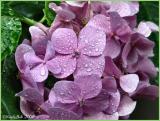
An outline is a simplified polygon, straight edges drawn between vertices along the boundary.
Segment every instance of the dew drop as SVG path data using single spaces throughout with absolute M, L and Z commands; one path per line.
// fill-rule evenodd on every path
M 88 64 L 85 64 L 85 67 L 88 67 Z
M 89 68 L 88 67 L 87 72 L 89 72 L 93 69 Z
M 95 51 L 98 52 L 99 50 L 97 47 Z
M 42 77 L 43 76 L 44 76 L 46 72 L 44 68 L 42 68 L 40 73 Z

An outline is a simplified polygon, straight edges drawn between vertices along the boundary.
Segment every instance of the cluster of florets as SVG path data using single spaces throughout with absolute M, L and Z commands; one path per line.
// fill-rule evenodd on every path
M 49 7 L 56 12 L 56 16 L 50 28 L 46 27 L 39 23 L 29 28 L 29 31 L 31 35 L 31 41 L 25 39 L 17 48 L 15 55 L 16 63 L 20 73 L 20 78 L 23 86 L 23 90 L 15 95 L 20 97 L 20 106 L 22 113 L 26 116 L 32 116 L 32 119 L 90 119 L 111 120 L 126 119 L 134 110 L 136 106 L 136 99 L 143 97 L 154 99 L 158 96 L 158 87 L 150 84 L 149 79 L 157 76 L 157 69 L 150 59 L 153 55 L 154 42 L 147 38 L 153 30 L 157 32 L 158 28 L 154 23 L 142 21 L 137 26 L 136 15 L 139 10 L 139 6 L 138 2 L 121 2 L 117 3 L 107 2 L 62 2 L 59 7 L 54 3 L 50 3 Z M 47 81 L 48 75 L 54 76 L 57 80 L 52 89 L 48 89 L 43 82 Z

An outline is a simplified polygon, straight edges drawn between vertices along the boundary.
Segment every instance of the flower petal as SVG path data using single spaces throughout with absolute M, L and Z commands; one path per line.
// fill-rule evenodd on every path
M 30 70 L 33 80 L 36 82 L 41 82 L 47 79 L 48 75 L 48 70 L 46 66 L 42 64 L 39 65 L 31 69 L 31 72 Z
M 55 50 L 54 49 L 51 41 L 48 41 L 45 55 L 44 60 L 48 60 L 52 59 L 55 55 Z
M 82 52 L 80 53 L 90 56 L 98 56 L 102 54 L 104 50 L 106 42 L 106 36 L 104 32 L 95 28 L 90 26 L 88 26 L 84 27 L 80 32 L 79 37 L 78 49 Z
M 105 61 L 103 56 L 97 57 L 90 57 L 83 55 L 81 55 L 80 58 L 77 59 L 77 68 L 75 72 L 74 73 L 74 77 L 76 77 L 82 75 L 92 75 L 94 74 L 99 76 L 100 77 L 101 77 L 104 70 Z
M 135 91 L 138 85 L 139 81 L 139 77 L 135 74 L 126 74 L 128 75 L 124 75 L 120 77 L 120 85 L 122 89 L 126 92 L 131 93 Z
M 132 41 L 136 40 L 134 47 L 135 46 L 136 47 L 139 54 L 139 55 L 144 56 L 153 56 L 153 49 L 155 45 L 154 42 L 144 37 L 144 36 L 137 33 L 133 34 L 131 39 Z
M 102 83 L 103 89 L 105 89 L 109 91 L 110 92 L 116 92 L 117 90 L 117 84 L 115 78 L 114 78 L 110 76 L 107 76 L 103 78 Z
M 137 2 L 128 2 L 124 1 L 126 2 L 112 2 L 112 5 L 111 3 L 109 11 L 113 11 L 118 13 L 121 17 L 132 16 L 136 14 L 137 12 L 138 14 L 139 8 L 139 3 Z
M 59 108 L 50 108 L 49 111 L 49 115 L 52 120 L 78 120 L 80 117 L 73 112 L 69 111 Z
M 73 73 L 75 71 L 76 67 L 76 58 L 74 58 L 70 55 L 62 56 L 63 55 L 58 55 L 53 59 L 54 61 L 55 62 L 60 65 L 61 69 L 61 72 L 62 73 L 58 74 L 53 75 L 58 78 L 63 78 L 67 77 Z
M 102 90 L 99 95 L 93 98 L 85 100 L 83 107 L 83 110 L 85 114 L 94 114 L 104 111 L 107 107 L 108 109 L 109 103 L 109 94 L 105 91 L 107 90 Z
M 90 76 L 77 76 L 74 81 L 79 87 L 80 87 L 83 98 L 86 99 L 92 98 L 96 96 L 101 92 L 102 86 L 102 81 L 98 75 L 92 75 Z
M 120 102 L 120 98 L 121 96 L 119 91 L 117 90 L 118 91 L 114 93 L 112 92 L 108 94 L 110 94 L 109 103 L 109 107 L 104 111 L 108 114 L 115 114 L 113 113 L 117 112 L 117 110 L 119 106 Z
M 116 65 L 111 58 L 106 56 L 105 59 L 105 70 L 104 71 L 105 75 L 109 76 L 113 76 L 114 77 L 115 76 L 117 78 L 121 77 L 119 76 L 123 74 L 122 73 L 118 67 Z
M 31 33 L 32 42 L 32 46 L 34 50 L 36 53 L 36 55 L 45 55 L 47 44 L 48 40 L 45 33 L 40 28 L 35 26 L 31 26 L 29 29 L 30 35 Z
M 133 101 L 130 97 L 126 96 L 123 96 L 120 103 L 118 110 L 119 116 L 125 116 L 131 114 L 134 110 L 136 106 L 136 101 Z
M 157 69 L 151 60 L 147 58 L 145 58 L 141 60 L 138 62 L 137 70 L 140 71 L 141 71 L 152 77 L 156 77 L 157 73 Z
M 29 52 L 34 53 L 34 51 L 31 46 L 30 46 L 26 44 L 20 44 L 17 48 L 15 53 L 15 57 L 16 63 L 17 66 L 21 73 L 22 71 L 22 74 L 25 70 L 27 66 L 23 57 L 25 53 Z
M 58 60 L 53 59 L 49 61 L 47 61 L 46 65 L 48 70 L 53 74 L 60 74 L 62 69 L 61 68 L 61 67 L 57 61 Z
M 31 52 L 26 52 L 28 53 L 25 53 L 23 57 L 24 57 L 25 63 L 30 67 L 32 67 L 43 62 L 43 60 L 37 56 L 36 57 L 35 53 Z
M 132 44 L 129 40 L 125 45 L 122 51 L 122 57 L 123 67 L 125 67 L 125 68 L 129 65 L 131 65 L 137 62 L 138 60 L 138 54 L 136 49 L 134 48 L 136 47 L 132 47 Z
M 58 53 L 65 54 L 70 54 L 74 52 L 74 51 L 77 47 L 77 38 L 76 34 L 72 29 L 64 28 L 59 28 L 55 30 L 52 35 L 51 39 L 53 43 L 53 47 L 54 45 L 55 51 L 57 51 Z
M 117 112 L 111 115 L 105 114 L 102 112 L 92 115 L 86 116 L 85 115 L 84 120 L 118 120 L 119 118 L 119 117 Z
M 39 105 L 43 103 L 43 101 L 44 101 L 42 96 L 36 89 L 32 88 L 27 88 L 29 89 L 26 89 L 16 94 L 16 96 L 20 96 L 27 100 L 31 102 L 36 103 Z
M 121 49 L 121 45 L 120 45 L 119 41 L 112 39 L 107 39 L 106 44 L 105 50 L 104 51 L 104 55 L 107 56 L 111 57 L 112 59 L 117 57 L 120 53 Z
M 66 7 L 63 8 L 63 6 L 61 7 L 62 6 L 58 6 L 54 3 L 50 3 L 49 5 L 49 9 L 50 8 L 57 13 L 57 14 L 61 19 L 61 20 L 69 22 L 67 21 L 70 21 L 76 17 L 74 13 L 71 11 L 67 9 L 63 9 Z
M 71 81 L 61 81 L 57 82 L 54 86 L 53 91 L 54 89 L 55 96 L 57 99 L 57 101 L 59 101 L 63 103 L 73 103 L 78 101 L 81 97 L 81 90 L 79 86 L 73 82 Z
M 99 14 L 97 15 L 96 15 L 92 18 L 90 20 L 87 24 L 86 26 L 91 26 L 103 31 L 106 33 L 110 33 L 111 31 L 110 18 L 100 14 Z
M 33 110 L 31 108 L 31 104 L 26 100 L 22 97 L 20 97 L 20 109 L 23 115 L 29 118 L 29 116 L 34 116 L 35 115 Z
M 136 30 L 137 32 L 145 36 L 145 37 L 149 37 L 152 31 L 158 31 L 158 26 L 155 24 L 149 21 L 147 22 L 141 21 L 143 22 L 140 22 Z
M 119 14 L 115 12 L 111 12 L 109 15 L 110 15 L 111 23 L 111 27 L 114 34 L 119 37 L 121 41 L 125 43 L 130 40 L 132 30 L 131 32 L 131 30 L 127 22 L 122 18 L 118 15 Z

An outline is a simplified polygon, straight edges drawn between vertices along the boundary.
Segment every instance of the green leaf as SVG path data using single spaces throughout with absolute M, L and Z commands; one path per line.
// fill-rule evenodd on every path
M 146 1 L 148 2 L 140 2 L 140 10 L 137 17 L 138 18 L 138 22 L 143 21 L 141 20 L 147 21 L 151 21 L 157 24 L 158 26 L 159 24 L 159 2 L 157 1 L 152 2 Z M 156 67 L 159 67 L 159 34 L 157 31 L 156 33 L 152 33 L 150 37 L 148 38 L 151 40 L 155 42 L 154 55 L 154 57 L 152 59 Z M 155 80 L 154 78 L 154 82 L 151 83 L 157 82 L 155 83 L 159 84 L 159 76 L 157 76 Z
M 3 60 L 5 57 L 13 52 L 17 46 L 21 33 L 22 28 L 21 27 L 21 23 L 19 19 L 14 17 L 4 16 L 2 16 L 1 19 L 1 59 Z
M 46 18 L 47 22 L 47 23 L 50 27 L 55 17 L 56 13 L 52 10 L 49 8 L 49 5 L 50 1 L 45 1 L 45 8 L 43 10 L 44 14 Z M 58 5 L 61 3 L 58 1 L 53 2 L 56 3 Z
M 19 92 L 21 89 L 20 80 L 17 80 L 17 76 L 18 72 L 15 62 L 14 56 L 12 55 L 10 56 L 8 56 L 3 62 L 2 66 L 2 70 L 1 91 L 2 92 L 1 95 L 1 107 L 2 105 L 1 109 L 2 109 L 1 115 L 2 119 L 11 119 L 8 116 L 12 117 L 18 115 L 22 115 L 20 111 L 19 104 L 19 98 L 17 98 L 15 97 L 15 93 Z
M 44 7 L 44 2 L 40 1 L 13 1 L 9 3 L 10 8 L 16 13 L 16 15 L 20 16 L 20 17 L 22 16 L 33 19 L 38 20 L 43 16 L 43 12 L 42 10 Z

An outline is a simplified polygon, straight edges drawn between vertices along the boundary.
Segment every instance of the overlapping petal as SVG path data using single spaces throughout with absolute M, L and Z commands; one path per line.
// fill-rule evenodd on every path
M 59 28 L 55 30 L 52 35 L 51 39 L 53 43 L 53 45 L 55 49 L 55 51 L 61 54 L 70 54 L 74 52 L 74 51 L 77 47 L 77 38 L 76 33 L 71 29 L 63 28 Z
M 89 26 L 85 27 L 81 30 L 81 31 L 79 35 L 79 38 L 78 47 L 82 54 L 84 54 L 90 56 L 98 56 L 102 54 L 104 50 L 106 41 L 106 36 L 104 32 L 93 27 Z
M 78 60 L 77 58 L 77 64 L 76 71 L 74 73 L 74 77 L 76 77 L 80 75 L 91 75 L 95 74 L 99 76 L 100 77 L 101 77 L 104 70 L 105 61 L 103 56 L 95 57 L 90 57 L 83 55 L 82 54 Z
M 139 78 L 138 75 L 134 74 L 126 74 L 128 75 L 124 75 L 120 77 L 120 85 L 122 89 L 126 92 L 131 93 L 135 91 L 137 87 L 139 82 Z
M 98 75 L 92 75 L 90 76 L 78 76 L 76 77 L 74 82 L 81 88 L 81 92 L 83 96 L 83 99 L 87 99 L 92 98 L 96 96 L 101 92 L 102 86 L 102 81 Z
M 79 86 L 73 82 L 71 81 L 60 81 L 55 84 L 53 90 L 54 88 L 54 92 L 56 96 L 57 100 L 63 103 L 74 103 L 80 100 L 81 96 L 81 90 Z

